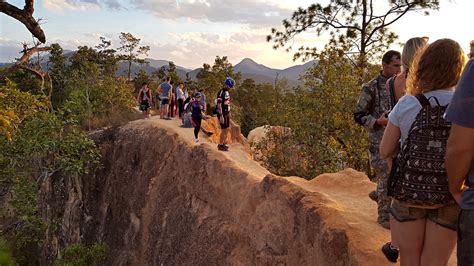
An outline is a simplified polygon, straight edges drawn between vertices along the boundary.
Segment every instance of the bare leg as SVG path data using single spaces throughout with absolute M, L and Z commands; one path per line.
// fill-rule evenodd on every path
M 425 234 L 426 219 L 418 219 L 414 221 L 399 222 L 394 219 L 394 223 L 397 223 L 396 227 L 398 228 L 399 235 L 400 261 L 400 265 L 407 266 L 420 266 L 421 255 L 422 253 Z
M 424 240 L 424 244 L 421 256 L 421 266 L 446 266 L 453 251 L 455 247 L 457 239 L 457 235 L 456 231 L 443 227 L 437 224 L 430 220 L 427 220 L 426 225 L 426 231 Z
M 391 239 L 391 245 L 396 248 L 398 249 L 399 247 L 399 231 L 398 233 L 399 227 L 398 229 L 399 223 L 392 217 L 394 216 L 390 215 L 390 221 Z
M 163 105 L 162 109 L 162 113 L 161 118 L 166 118 L 168 114 L 168 104 L 164 104 L 166 105 Z

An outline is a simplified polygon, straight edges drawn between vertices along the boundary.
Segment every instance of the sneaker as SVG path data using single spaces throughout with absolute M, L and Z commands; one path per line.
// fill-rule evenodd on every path
M 399 250 L 391 246 L 391 242 L 388 242 L 382 246 L 382 249 L 381 249 L 387 259 L 391 262 L 396 263 L 398 259 L 399 255 Z
M 199 138 L 195 138 L 195 143 L 199 143 Z
M 374 190 L 375 191 L 371 191 L 368 195 L 370 199 L 376 202 L 378 201 L 378 195 L 376 191 Z
M 163 119 L 168 120 L 173 120 L 169 117 L 166 117 Z

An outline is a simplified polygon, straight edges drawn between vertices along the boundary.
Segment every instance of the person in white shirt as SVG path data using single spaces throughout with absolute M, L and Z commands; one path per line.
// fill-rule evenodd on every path
M 184 101 L 186 100 L 185 95 L 183 90 L 184 86 L 184 84 L 183 83 L 179 83 L 176 92 L 176 96 L 178 104 L 178 110 L 179 118 L 182 118 L 183 113 L 184 109 Z

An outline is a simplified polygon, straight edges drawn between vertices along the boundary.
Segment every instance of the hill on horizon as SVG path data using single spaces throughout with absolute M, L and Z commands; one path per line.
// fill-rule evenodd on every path
M 240 72 L 243 79 L 249 78 L 253 79 L 256 83 L 268 83 L 273 84 L 278 77 L 278 80 L 286 79 L 291 87 L 302 84 L 299 78 L 301 74 L 318 62 L 315 59 L 304 64 L 292 66 L 284 69 L 279 69 L 271 68 L 256 62 L 250 58 L 244 58 L 243 60 L 234 66 L 234 73 Z M 169 61 L 165 60 L 157 60 L 149 58 L 145 59 L 150 64 L 141 66 L 137 64 L 132 64 L 132 73 L 137 74 L 140 69 L 144 69 L 147 74 L 151 74 L 164 66 L 168 66 Z M 197 74 L 201 68 L 197 68 L 192 70 L 176 65 L 176 72 L 181 79 L 185 79 L 187 72 L 192 79 L 196 79 Z M 126 62 L 120 62 L 117 74 L 122 75 L 126 72 L 127 66 Z
M 294 87 L 299 85 L 302 83 L 299 79 L 300 75 L 314 65 L 318 61 L 314 60 L 310 61 L 304 64 L 296 65 L 283 69 L 271 68 L 256 62 L 250 58 L 245 58 L 233 67 L 235 73 L 241 72 L 243 80 L 249 78 L 254 80 L 257 83 L 268 83 L 272 84 L 277 80 L 287 79 L 289 86 Z M 132 73 L 132 77 L 136 76 L 142 68 L 149 76 L 163 67 L 167 67 L 170 61 L 150 58 L 146 58 L 147 64 L 142 64 L 132 63 L 131 71 Z M 191 69 L 176 65 L 176 72 L 181 79 L 186 79 L 186 74 L 189 74 L 190 78 L 195 80 L 197 75 L 201 68 Z M 118 68 L 116 74 L 118 76 L 122 76 L 126 75 L 128 67 L 128 63 L 123 61 L 118 63 Z M 49 58 L 49 54 L 45 54 L 40 60 L 43 68 L 47 68 Z M 69 57 L 73 55 L 75 51 L 68 50 L 64 50 L 64 56 Z M 0 67 L 6 67 L 13 63 L 4 62 L 0 62 Z

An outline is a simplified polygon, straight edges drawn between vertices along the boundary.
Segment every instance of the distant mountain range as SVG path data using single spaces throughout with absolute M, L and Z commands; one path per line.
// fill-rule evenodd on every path
M 241 72 L 243 79 L 250 78 L 254 80 L 258 83 L 274 83 L 277 76 L 279 80 L 286 79 L 291 87 L 300 84 L 299 78 L 301 74 L 313 66 L 317 62 L 314 60 L 301 65 L 297 65 L 284 69 L 276 69 L 268 67 L 262 64 L 259 64 L 250 58 L 246 58 L 234 66 L 234 73 Z M 137 64 L 132 64 L 132 73 L 137 74 L 141 68 L 142 69 L 149 74 L 159 70 L 163 66 L 168 67 L 169 62 L 165 60 L 157 60 L 149 58 L 145 60 L 150 64 L 141 66 Z M 176 66 L 177 70 L 176 71 L 180 78 L 185 79 L 187 72 L 192 79 L 196 79 L 197 74 L 201 68 L 198 68 L 193 70 L 178 66 Z M 127 72 L 127 68 L 128 66 L 126 62 L 120 62 L 117 74 L 122 75 Z
M 278 77 L 278 80 L 286 79 L 290 86 L 296 86 L 300 84 L 299 78 L 301 74 L 313 66 L 317 62 L 314 60 L 301 65 L 297 65 L 284 69 L 276 69 L 268 67 L 262 64 L 260 64 L 249 58 L 246 58 L 234 66 L 234 73 L 240 72 L 243 79 L 249 78 L 253 79 L 257 83 L 269 83 L 273 84 Z M 168 67 L 170 61 L 153 59 L 148 57 L 146 60 L 149 64 L 139 64 L 133 63 L 131 68 L 132 76 L 136 76 L 142 68 L 147 74 L 151 74 L 157 71 L 162 67 Z M 177 65 L 176 68 L 176 72 L 181 79 L 185 80 L 187 72 L 192 79 L 196 79 L 197 74 L 201 68 L 194 69 L 194 70 L 185 68 Z M 128 67 L 128 62 L 120 62 L 117 71 L 117 75 L 126 75 Z M 42 59 L 42 66 L 46 69 L 49 55 L 45 55 Z M 73 55 L 74 51 L 65 51 L 65 55 L 69 57 Z M 0 63 L 0 67 L 9 65 L 11 63 Z

